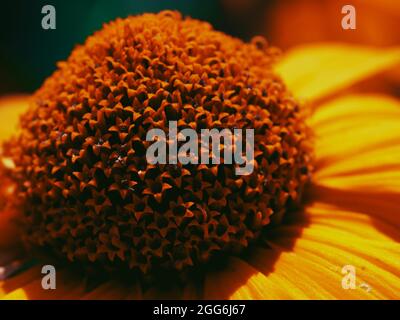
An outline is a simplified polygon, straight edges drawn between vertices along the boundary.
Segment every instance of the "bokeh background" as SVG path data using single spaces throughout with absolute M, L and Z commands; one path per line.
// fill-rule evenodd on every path
M 309 43 L 336 42 L 383 47 L 400 44 L 400 0 L 352 0 L 348 1 L 334 0 L 183 0 L 59 0 L 6 0 L 1 2 L 0 19 L 0 95 L 25 92 L 32 92 L 39 87 L 43 80 L 53 72 L 57 61 L 66 59 L 74 46 L 83 42 L 86 37 L 101 27 L 103 23 L 119 17 L 147 12 L 157 12 L 164 9 L 176 9 L 187 15 L 211 22 L 215 28 L 248 41 L 254 35 L 263 34 L 272 45 L 278 46 L 285 50 Z M 342 30 L 341 25 L 341 7 L 346 4 L 352 4 L 357 10 L 357 30 Z M 46 4 L 54 5 L 56 9 L 57 30 L 42 30 L 41 25 L 42 16 L 41 9 Z

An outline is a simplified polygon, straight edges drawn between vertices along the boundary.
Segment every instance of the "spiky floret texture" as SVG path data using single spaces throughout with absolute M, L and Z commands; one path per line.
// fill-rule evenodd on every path
M 58 69 L 33 96 L 31 109 L 21 118 L 21 131 L 7 146 L 8 154 L 16 164 L 11 174 L 18 191 L 18 204 L 24 212 L 25 240 L 35 246 L 45 246 L 73 261 L 92 262 L 105 267 L 124 266 L 147 273 L 158 267 L 180 270 L 197 263 L 207 261 L 214 252 L 236 252 L 257 238 L 272 216 L 282 214 L 290 201 L 297 201 L 311 170 L 308 136 L 299 105 L 288 92 L 281 80 L 271 69 L 276 51 L 258 37 L 249 44 L 213 30 L 209 24 L 188 18 L 183 19 L 177 12 L 162 12 L 115 20 L 88 38 L 84 45 L 76 47 L 66 62 L 59 63 Z M 151 165 L 146 162 L 145 152 L 150 143 L 145 141 L 146 133 L 153 128 L 167 129 L 169 120 L 177 120 L 179 129 L 188 128 L 251 128 L 255 130 L 255 172 L 247 176 L 236 176 L 233 165 Z

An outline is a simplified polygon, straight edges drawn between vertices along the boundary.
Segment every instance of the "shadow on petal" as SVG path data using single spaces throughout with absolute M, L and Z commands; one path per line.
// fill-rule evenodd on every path
M 303 208 L 287 212 L 281 223 L 267 227 L 261 238 L 262 245 L 253 245 L 239 257 L 228 257 L 219 265 L 210 265 L 205 275 L 204 290 L 203 298 L 208 299 L 270 299 L 295 298 L 300 296 L 280 286 L 274 279 L 270 279 L 268 275 L 274 272 L 276 262 L 278 261 L 282 253 L 292 251 L 298 238 L 302 235 L 303 229 L 307 227 L 309 222 Z M 275 238 L 284 239 L 282 246 L 277 247 L 273 244 Z
M 399 230 L 400 226 L 400 193 L 388 191 L 355 190 L 349 189 L 345 190 L 341 190 L 320 185 L 316 185 L 313 189 L 314 199 L 323 203 L 329 204 L 341 209 L 368 215 L 372 220 L 376 228 L 394 240 L 400 243 L 400 234 Z

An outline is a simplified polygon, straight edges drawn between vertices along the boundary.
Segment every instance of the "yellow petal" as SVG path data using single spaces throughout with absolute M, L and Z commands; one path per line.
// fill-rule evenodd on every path
M 363 191 L 361 187 L 357 189 L 353 190 L 345 188 L 340 189 L 339 187 L 334 188 L 326 187 L 321 185 L 315 187 L 313 198 L 317 199 L 326 204 L 333 205 L 342 210 L 347 210 L 366 213 L 371 218 L 371 222 L 383 233 L 391 237 L 398 242 L 400 241 L 400 237 L 397 231 L 400 229 L 400 193 L 388 192 L 377 190 L 376 191 L 368 190 Z
M 323 44 L 299 46 L 288 52 L 281 62 L 277 66 L 276 71 L 280 73 L 290 90 L 292 90 L 296 96 L 308 100 L 317 100 L 333 94 L 339 90 L 343 89 L 380 72 L 399 65 L 400 63 L 400 48 L 380 49 L 367 48 L 340 44 L 327 44 Z
M 400 244 L 396 243 L 389 237 L 381 233 L 374 225 L 368 215 L 362 213 L 347 211 L 320 203 L 315 203 L 306 210 L 307 224 L 303 225 L 289 225 L 277 227 L 269 234 L 267 242 L 271 248 L 254 250 L 245 262 L 238 259 L 229 262 L 229 269 L 207 275 L 205 286 L 205 298 L 264 299 L 395 299 L 399 297 L 400 291 Z M 347 265 L 352 265 L 355 269 L 356 289 L 345 289 L 342 285 L 343 277 L 342 268 Z M 390 229 L 390 224 L 385 226 Z
M 29 100 L 28 96 L 22 95 L 17 96 L 5 97 L 0 98 L 0 119 L 1 123 L 0 128 L 0 142 L 8 138 L 15 133 L 17 128 L 20 115 L 24 113 L 28 108 L 29 104 Z
M 361 208 L 372 217 L 382 219 L 400 227 L 400 131 L 400 102 L 395 99 L 383 96 L 374 95 L 362 96 L 348 96 L 320 106 L 311 121 L 311 125 L 316 133 L 316 143 L 317 171 L 314 176 L 315 183 L 320 186 L 318 190 L 319 196 L 327 203 L 334 203 L 342 208 L 357 210 Z
M 238 258 L 233 257 L 228 259 L 226 267 L 221 270 L 208 273 L 205 280 L 204 287 L 204 299 L 242 299 L 246 300 L 269 299 L 287 299 L 294 297 L 292 293 L 297 291 L 297 287 L 292 287 L 288 291 L 287 282 L 284 277 L 279 276 L 273 279 L 268 275 L 263 274 L 259 269 L 252 266 L 245 261 Z M 270 263 L 270 256 L 265 254 L 266 264 Z
M 1 281 L 0 284 L 0 298 L 2 298 L 6 295 L 21 288 L 31 282 L 35 280 L 40 274 L 41 270 L 42 269 L 37 266 L 35 267 L 29 268 L 28 270 L 11 278 L 10 278 L 5 281 Z
M 19 276 L 28 281 L 12 290 L 11 282 L 15 281 L 14 277 L 7 280 L 0 284 L 3 289 L 3 296 L 0 292 L 0 298 L 4 300 L 44 300 L 75 299 L 83 296 L 85 288 L 84 279 L 78 277 L 69 271 L 65 270 L 59 270 L 56 274 L 56 290 L 45 290 L 42 286 L 42 282 L 43 274 L 41 274 L 41 268 L 33 268 Z
M 133 299 L 139 299 L 143 298 L 141 289 L 138 284 L 128 285 L 119 281 L 108 281 L 99 285 L 93 289 L 89 290 L 87 288 L 85 277 L 75 274 L 69 270 L 57 270 L 56 277 L 56 290 L 43 290 L 41 283 L 43 277 L 40 266 L 34 266 L 18 275 L 12 277 L 4 281 L 0 282 L 0 299 L 5 300 L 59 300 L 71 299 L 94 300 L 110 300 Z
M 374 95 L 354 95 L 341 98 L 320 106 L 311 119 L 310 124 L 316 134 L 316 144 L 315 149 L 318 167 L 315 177 L 318 183 L 333 187 L 372 187 L 381 190 L 400 191 L 400 179 L 398 179 L 400 172 L 400 101 L 386 96 Z
M 28 108 L 28 97 L 23 95 L 18 96 L 13 96 L 0 98 L 0 119 L 1 123 L 0 128 L 0 154 L 1 152 L 1 143 L 15 133 L 18 123 L 20 115 Z M 0 248 L 8 247 L 18 242 L 17 230 L 13 222 L 13 217 L 15 217 L 16 212 L 8 208 L 4 210 L 3 205 L 0 209 Z M 9 191 L 5 185 L 4 186 L 4 179 L 0 188 L 0 197 L 5 196 Z M 0 204 L 7 201 L 4 199 L 0 198 Z M 2 167 L 2 163 L 0 163 L 0 168 Z

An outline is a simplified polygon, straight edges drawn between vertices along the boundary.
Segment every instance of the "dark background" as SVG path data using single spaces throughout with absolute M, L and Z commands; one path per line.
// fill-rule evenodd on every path
M 18 0 L 1 2 L 0 31 L 0 94 L 16 92 L 30 92 L 38 88 L 44 79 L 51 74 L 57 61 L 66 59 L 71 51 L 75 44 L 84 42 L 85 38 L 101 27 L 103 23 L 121 17 L 146 12 L 157 12 L 164 9 L 176 9 L 187 15 L 210 22 L 218 29 L 247 40 L 251 36 L 252 23 L 246 23 L 245 29 L 239 21 L 230 21 L 230 15 L 224 14 L 226 9 L 221 1 L 215 0 L 89 0 L 82 1 L 50 0 Z M 41 9 L 46 3 L 54 6 L 56 10 L 56 30 L 42 30 L 41 25 L 42 16 Z M 260 0 L 259 5 L 264 8 L 268 3 Z
M 247 41 L 254 35 L 263 34 L 271 44 L 286 49 L 306 43 L 336 41 L 375 46 L 391 46 L 400 44 L 400 0 L 353 0 L 349 1 L 333 0 L 152 0 L 2 0 L 0 4 L 0 96 L 15 93 L 32 92 L 38 88 L 46 77 L 54 71 L 57 61 L 65 60 L 75 45 L 84 42 L 85 38 L 96 30 L 101 28 L 102 24 L 116 18 L 147 12 L 158 12 L 165 9 L 176 9 L 189 16 L 208 21 L 217 29 Z M 357 8 L 357 30 L 343 31 L 340 26 L 342 5 L 352 3 Z M 42 15 L 41 8 L 47 4 L 52 4 L 56 9 L 56 30 L 42 30 L 41 25 Z

